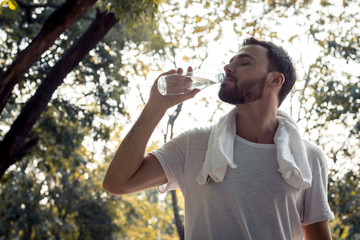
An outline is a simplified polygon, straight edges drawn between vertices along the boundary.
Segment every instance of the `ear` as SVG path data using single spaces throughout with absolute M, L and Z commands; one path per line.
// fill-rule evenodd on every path
M 272 73 L 273 75 L 271 79 L 271 83 L 270 81 L 271 86 L 276 87 L 281 87 L 283 84 L 285 80 L 285 78 L 283 74 L 278 72 L 274 72 Z

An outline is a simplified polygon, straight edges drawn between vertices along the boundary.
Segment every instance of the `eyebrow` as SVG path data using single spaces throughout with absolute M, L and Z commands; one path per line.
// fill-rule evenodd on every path
M 249 59 L 255 60 L 255 58 L 254 57 L 250 55 L 245 53 L 240 53 L 242 54 L 238 54 L 238 55 L 233 57 L 233 58 L 230 59 L 230 62 L 234 61 L 235 58 L 239 59 L 244 58 L 251 58 Z

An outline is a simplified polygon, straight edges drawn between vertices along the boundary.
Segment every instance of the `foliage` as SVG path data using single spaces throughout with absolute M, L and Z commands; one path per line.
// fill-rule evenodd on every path
M 319 8 L 318 13 L 310 27 L 308 36 L 319 46 L 319 53 L 308 67 L 304 83 L 305 88 L 302 92 L 304 99 L 300 115 L 306 122 L 306 131 L 309 138 L 322 146 L 331 161 L 331 177 L 329 183 L 329 200 L 336 217 L 331 223 L 334 239 L 358 239 L 360 235 L 360 219 L 357 213 L 359 210 L 356 202 L 359 195 L 359 183 L 358 179 L 360 175 L 359 169 L 360 151 L 359 125 L 360 119 L 359 113 L 360 103 L 359 76 L 360 76 L 358 59 L 360 58 L 359 20 L 359 4 L 355 1 L 345 1 L 341 4 L 334 1 L 323 1 L 328 10 Z
M 358 230 L 360 228 L 360 207 L 359 203 L 360 197 L 360 172 L 358 169 L 357 171 L 351 170 L 346 173 L 343 178 L 336 177 L 336 170 L 333 170 L 329 178 L 329 202 L 331 207 L 336 214 L 336 218 L 332 225 L 332 230 L 334 239 L 360 239 L 360 234 Z
M 52 148 L 57 152 L 56 156 L 56 160 L 49 157 L 51 153 L 47 152 L 47 164 L 42 164 L 36 160 L 42 160 L 37 158 L 31 160 L 28 158 L 23 161 L 21 166 L 25 171 L 18 169 L 9 172 L 2 180 L 1 185 L 0 196 L 2 200 L 2 204 L 0 210 L 2 216 L 1 223 L 0 236 L 6 239 L 14 239 L 18 237 L 26 239 L 40 239 L 51 236 L 56 239 L 64 238 L 67 239 L 109 239 L 114 233 L 116 228 L 112 222 L 112 213 L 107 207 L 108 203 L 105 198 L 101 197 L 102 192 L 99 177 L 95 171 L 90 171 L 85 165 L 85 160 L 80 155 L 87 156 L 78 149 L 74 155 L 65 158 L 60 149 L 56 145 Z M 42 171 L 42 168 L 47 168 L 47 171 Z M 91 233 L 91 238 L 87 235 Z M 55 139 L 48 139 L 52 141 Z
M 0 193 L 2 204 L 0 208 L 1 220 L 0 238 L 15 238 L 38 239 L 52 237 L 56 239 L 109 239 L 117 235 L 126 236 L 128 230 L 121 227 L 132 222 L 117 221 L 116 219 L 133 219 L 132 224 L 140 225 L 141 220 L 132 217 L 133 203 L 128 202 L 124 211 L 117 210 L 118 204 L 127 201 L 106 194 L 101 186 L 104 169 L 99 173 L 94 158 L 95 154 L 108 158 L 109 156 L 98 154 L 104 141 L 109 140 L 111 123 L 109 116 L 126 114 L 120 97 L 125 92 L 127 80 L 118 71 L 122 66 L 121 58 L 123 47 L 129 44 L 138 44 L 156 39 L 157 43 L 151 51 L 158 51 L 162 46 L 161 39 L 152 33 L 156 26 L 151 16 L 156 9 L 156 2 L 148 1 L 150 5 L 134 5 L 137 1 L 128 1 L 129 8 L 125 12 L 120 12 L 120 6 L 116 9 L 119 22 L 113 32 L 102 41 L 90 53 L 69 75 L 54 95 L 52 100 L 28 137 L 39 136 L 40 141 L 37 147 L 27 156 L 8 170 L 1 180 Z M 55 8 L 61 5 L 65 1 L 25 1 L 14 11 L 0 7 L 1 31 L 0 52 L 1 58 L 0 65 L 3 72 L 7 69 L 21 51 L 27 46 L 40 30 L 44 22 Z M 97 9 L 93 9 L 59 37 L 51 48 L 43 54 L 41 60 L 34 64 L 15 88 L 1 116 L 0 122 L 2 135 L 8 130 L 26 102 L 59 59 L 89 25 L 96 14 Z M 85 146 L 98 145 L 93 151 L 89 151 Z M 148 223 L 144 220 L 144 226 Z

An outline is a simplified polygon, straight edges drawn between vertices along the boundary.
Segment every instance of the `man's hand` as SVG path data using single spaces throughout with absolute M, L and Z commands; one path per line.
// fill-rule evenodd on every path
M 164 96 L 160 94 L 157 88 L 157 82 L 159 78 L 160 77 L 166 75 L 173 74 L 177 73 L 180 74 L 184 73 L 182 68 L 178 68 L 177 70 L 171 70 L 160 75 L 156 80 L 151 88 L 150 97 L 148 101 L 147 105 L 151 106 L 151 108 L 156 108 L 165 111 L 169 108 L 170 108 L 184 101 L 194 97 L 200 90 L 198 89 L 194 89 L 188 93 L 187 94 L 175 95 Z M 188 67 L 187 72 L 190 73 L 193 71 L 192 67 Z

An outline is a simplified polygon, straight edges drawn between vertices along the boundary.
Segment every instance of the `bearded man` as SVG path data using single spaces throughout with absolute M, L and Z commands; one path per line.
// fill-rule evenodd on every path
M 286 113 L 277 110 L 296 82 L 296 71 L 290 58 L 285 50 L 269 42 L 249 38 L 244 41 L 237 54 L 224 66 L 225 78 L 219 91 L 219 99 L 235 106 L 212 127 L 193 129 L 181 134 L 160 148 L 144 156 L 146 145 L 156 126 L 169 108 L 195 96 L 200 90 L 194 89 L 190 93 L 176 96 L 162 96 L 158 91 L 155 82 L 151 90 L 150 97 L 141 115 L 117 150 L 104 179 L 103 186 L 110 193 L 120 195 L 155 187 L 161 192 L 180 188 L 185 198 L 185 239 L 269 239 L 280 240 L 299 239 L 331 239 L 328 222 L 333 216 L 327 201 L 327 170 L 326 157 L 320 148 L 301 138 L 295 122 Z M 183 73 L 182 68 L 161 74 Z M 189 66 L 188 73 L 193 70 Z

